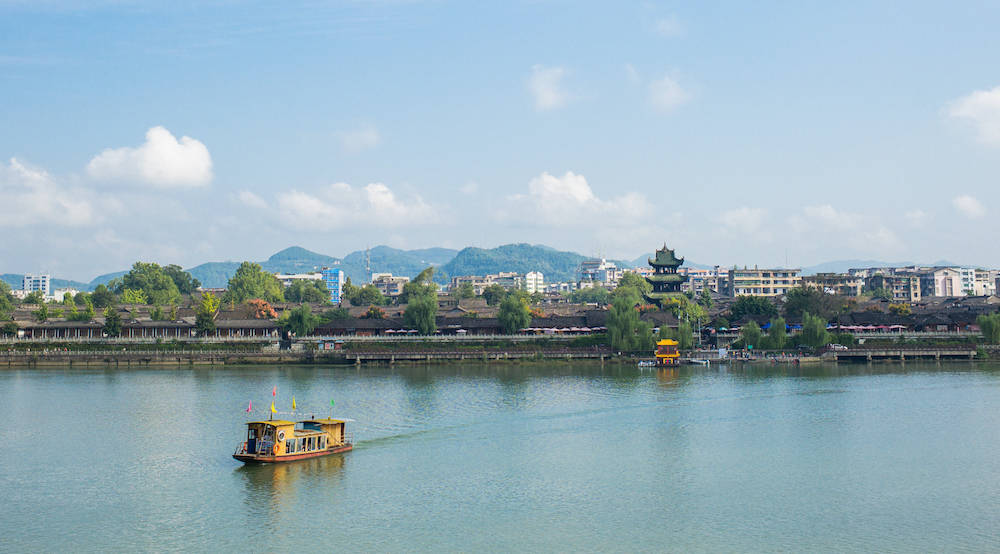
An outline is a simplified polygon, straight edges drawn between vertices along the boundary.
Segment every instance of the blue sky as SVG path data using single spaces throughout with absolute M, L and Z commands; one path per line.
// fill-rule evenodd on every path
M 0 231 L 0 272 L 46 271 L 83 280 L 141 259 L 188 266 L 208 260 L 260 259 L 292 243 L 335 256 L 378 243 L 403 248 L 531 243 L 629 259 L 665 242 L 700 263 L 809 265 L 832 259 L 939 260 L 1000 267 L 997 178 L 1000 167 L 1000 4 L 858 3 L 450 2 L 446 1 L 260 2 L 36 2 L 0 0 Z

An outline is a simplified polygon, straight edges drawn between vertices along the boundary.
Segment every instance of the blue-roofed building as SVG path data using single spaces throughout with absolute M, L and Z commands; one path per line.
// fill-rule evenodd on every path
M 331 297 L 330 298 L 333 303 L 340 303 L 343 285 L 345 279 L 343 270 L 334 268 L 329 268 L 325 267 L 321 270 L 322 278 L 330 292 Z

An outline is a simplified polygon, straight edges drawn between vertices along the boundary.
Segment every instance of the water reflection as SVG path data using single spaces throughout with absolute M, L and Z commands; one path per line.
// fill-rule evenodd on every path
M 265 514 L 279 515 L 293 506 L 311 498 L 320 487 L 326 490 L 331 485 L 336 485 L 342 481 L 349 453 L 330 455 L 318 458 L 275 464 L 248 464 L 237 467 L 234 472 L 241 480 L 245 491 L 244 502 L 250 512 L 260 515 Z

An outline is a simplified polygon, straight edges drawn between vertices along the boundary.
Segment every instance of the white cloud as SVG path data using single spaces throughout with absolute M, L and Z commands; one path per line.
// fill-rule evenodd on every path
M 918 209 L 914 209 L 905 213 L 904 216 L 911 224 L 916 225 L 922 224 L 927 218 L 927 214 L 922 210 Z
M 737 208 L 725 211 L 718 217 L 718 221 L 727 228 L 727 233 L 746 237 L 750 237 L 759 240 L 769 240 L 773 237 L 764 224 L 768 215 L 766 210 L 759 208 L 754 208 L 744 207 Z
M 573 226 L 586 227 L 596 225 L 624 227 L 646 224 L 644 218 L 648 211 L 648 204 L 643 196 L 637 193 L 627 193 L 609 200 L 602 200 L 596 196 L 584 176 L 568 171 L 561 178 L 544 172 L 530 181 L 528 185 L 528 193 L 515 195 L 508 198 L 510 210 L 500 213 L 501 218 L 520 221 L 531 224 L 564 227 Z
M 977 219 L 983 217 L 986 212 L 985 208 L 979 200 L 969 195 L 961 195 L 956 197 L 952 201 L 953 207 L 962 214 L 971 219 Z
M 543 111 L 564 107 L 568 101 L 568 94 L 564 89 L 562 81 L 567 73 L 566 69 L 562 67 L 545 67 L 541 65 L 534 65 L 532 69 L 532 73 L 528 81 L 528 88 L 533 96 L 536 110 Z
M 106 149 L 92 159 L 87 166 L 87 172 L 93 179 L 147 184 L 155 187 L 170 188 L 195 187 L 207 185 L 212 179 L 212 161 L 208 150 L 202 142 L 184 135 L 179 141 L 165 127 L 157 126 L 147 130 L 145 142 L 141 146 Z
M 267 208 L 267 203 L 259 196 L 251 191 L 243 190 L 237 194 L 237 198 L 243 203 L 248 206 L 256 208 Z
M 44 170 L 27 166 L 12 157 L 7 165 L 0 162 L 0 227 L 23 227 L 42 224 L 50 226 L 84 226 L 96 223 L 100 219 L 95 205 L 93 193 L 85 189 L 66 186 L 57 182 L 49 173 Z M 117 203 L 110 200 L 104 207 L 110 210 L 116 209 Z
M 669 112 L 673 110 L 691 99 L 691 94 L 680 86 L 678 82 L 669 76 L 665 76 L 662 78 L 654 81 L 649 84 L 649 98 L 650 102 L 654 108 L 662 112 Z
M 348 131 L 343 131 L 337 134 L 342 149 L 346 152 L 352 154 L 356 154 L 369 149 L 374 148 L 379 145 L 381 141 L 381 137 L 377 129 L 374 125 L 367 124 L 356 129 Z
M 288 227 L 326 231 L 352 226 L 391 227 L 404 227 L 417 224 L 434 223 L 438 220 L 436 210 L 417 195 L 404 199 L 399 198 L 390 188 L 381 183 L 372 183 L 362 188 L 356 188 L 346 183 L 337 183 L 324 187 L 315 193 L 310 193 L 294 190 L 279 195 L 277 199 L 278 213 L 282 222 Z
M 881 253 L 899 249 L 901 242 L 893 231 L 881 223 L 879 219 L 852 212 L 842 211 L 828 205 L 806 206 L 800 214 L 791 216 L 788 221 L 790 229 L 803 241 L 811 241 L 827 249 L 850 248 L 860 252 Z
M 675 16 L 671 15 L 669 16 L 657 19 L 654 23 L 654 29 L 658 35 L 666 37 L 677 37 L 683 35 L 684 30 L 680 22 Z
M 459 188 L 460 192 L 465 195 L 472 195 L 476 194 L 479 190 L 479 184 L 475 182 L 469 182 Z
M 955 119 L 964 120 L 972 124 L 976 128 L 979 140 L 984 143 L 1000 147 L 1000 85 L 990 90 L 980 90 L 958 99 L 950 103 L 947 108 L 947 114 Z

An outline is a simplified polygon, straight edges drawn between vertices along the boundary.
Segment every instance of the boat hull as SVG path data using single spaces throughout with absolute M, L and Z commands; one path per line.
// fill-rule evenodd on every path
M 299 454 L 283 455 L 277 456 L 271 455 L 249 454 L 234 454 L 232 458 L 247 463 L 281 463 L 301 460 L 314 458 L 347 452 L 353 449 L 353 445 L 350 443 L 321 451 L 307 452 Z

